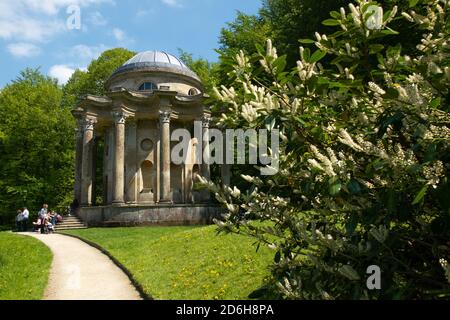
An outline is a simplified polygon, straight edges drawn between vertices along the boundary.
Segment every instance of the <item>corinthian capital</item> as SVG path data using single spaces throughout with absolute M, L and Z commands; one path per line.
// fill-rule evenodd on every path
M 85 131 L 94 130 L 94 126 L 96 122 L 96 120 L 94 119 L 88 118 L 84 120 L 83 127 Z
M 170 121 L 171 111 L 160 111 L 160 122 L 163 123 L 169 123 Z
M 127 116 L 124 112 L 120 111 L 115 111 L 117 112 L 113 112 L 113 116 L 116 123 L 117 124 L 125 124 Z

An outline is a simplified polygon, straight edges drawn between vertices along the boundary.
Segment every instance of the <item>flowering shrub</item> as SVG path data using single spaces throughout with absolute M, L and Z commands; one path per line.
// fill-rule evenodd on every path
M 296 299 L 359 299 L 434 298 L 450 297 L 449 271 L 450 247 L 450 187 L 449 183 L 450 133 L 449 96 L 449 20 L 450 0 L 409 1 L 411 9 L 399 13 L 396 7 L 382 7 L 374 1 L 360 0 L 337 12 L 331 12 L 331 18 L 324 21 L 327 26 L 335 26 L 338 30 L 330 35 L 316 33 L 314 40 L 300 40 L 306 46 L 316 46 L 316 50 L 301 47 L 296 70 L 286 70 L 286 57 L 279 55 L 269 39 L 266 50 L 258 46 L 258 56 L 237 55 L 230 77 L 234 80 L 233 87 L 216 89 L 217 105 L 226 110 L 217 122 L 223 128 L 278 128 L 281 132 L 280 173 L 270 177 L 244 175 L 246 193 L 231 187 L 223 188 L 201 178 L 201 182 L 212 190 L 227 209 L 224 219 L 217 222 L 221 231 L 247 234 L 275 250 L 271 281 L 252 295 Z M 399 33 L 389 27 L 392 20 L 423 31 L 423 37 L 414 54 L 403 54 L 401 46 L 384 46 L 384 39 L 395 37 Z M 381 268 L 381 290 L 370 290 L 366 284 L 367 268 L 375 264 Z

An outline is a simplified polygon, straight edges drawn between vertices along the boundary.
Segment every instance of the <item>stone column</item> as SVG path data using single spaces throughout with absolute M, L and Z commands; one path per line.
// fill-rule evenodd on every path
M 125 198 L 127 203 L 138 203 L 138 191 L 137 180 L 136 178 L 138 169 L 137 166 L 137 119 L 133 118 L 127 119 L 126 126 L 126 132 L 125 137 L 126 145 L 125 149 L 126 155 L 126 161 L 125 168 L 126 166 L 125 189 Z
M 161 111 L 160 114 L 160 177 L 160 203 L 170 203 L 173 201 L 170 197 L 170 166 L 171 162 L 170 155 L 170 119 L 171 111 Z
M 209 147 L 210 141 L 209 128 L 211 120 L 211 117 L 205 115 L 202 119 L 202 123 L 203 155 L 203 159 L 201 167 L 201 176 L 208 179 L 210 178 L 210 166 L 209 162 L 210 154 L 210 145 Z
M 116 205 L 124 204 L 124 175 L 125 153 L 125 123 L 126 117 L 123 112 L 115 112 L 114 115 L 115 120 L 114 139 L 114 154 L 113 177 L 113 199 L 112 203 Z
M 203 159 L 200 170 L 200 174 L 203 178 L 210 179 L 210 166 L 209 162 L 210 158 L 210 145 L 209 147 L 210 141 L 209 129 L 211 118 L 209 115 L 204 115 L 202 119 L 202 128 L 203 150 Z M 202 190 L 201 195 L 203 201 L 210 201 L 210 194 L 209 190 Z
M 74 197 L 78 202 L 78 204 L 81 204 L 81 200 L 82 170 L 82 164 L 83 142 L 83 135 L 84 137 L 83 123 L 79 120 L 78 125 L 78 126 L 76 130 L 76 149 L 75 170 L 75 174 L 74 193 Z
M 92 179 L 93 181 L 92 172 L 92 146 L 94 134 L 94 128 L 95 120 L 91 119 L 87 119 L 84 124 L 82 156 L 82 163 L 81 186 L 81 206 L 88 206 L 92 205 Z
M 94 132 L 94 135 L 92 141 L 92 146 L 91 150 L 92 154 L 92 164 L 91 168 L 92 172 L 92 179 L 91 198 L 91 202 L 93 206 L 96 206 L 97 204 L 96 200 L 97 196 L 96 190 L 97 188 L 96 178 L 97 172 L 97 162 L 98 142 L 99 138 L 96 132 Z

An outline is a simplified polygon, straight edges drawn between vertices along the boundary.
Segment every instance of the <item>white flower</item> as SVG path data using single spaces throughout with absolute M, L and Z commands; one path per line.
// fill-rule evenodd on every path
M 413 22 L 414 22 L 414 20 L 408 13 L 404 12 L 402 12 L 402 16 L 406 18 L 408 21 Z
M 371 91 L 372 91 L 377 94 L 382 95 L 386 94 L 386 92 L 380 87 L 375 83 L 373 82 L 369 82 L 368 84 Z

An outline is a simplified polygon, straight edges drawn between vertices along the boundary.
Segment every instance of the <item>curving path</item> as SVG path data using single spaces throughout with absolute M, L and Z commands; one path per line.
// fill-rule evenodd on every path
M 43 235 L 34 233 L 22 233 L 25 235 L 31 236 L 38 239 L 48 246 L 53 254 L 53 259 L 49 278 L 49 282 L 44 294 L 44 300 L 136 300 L 141 299 L 139 294 L 132 284 L 127 276 L 105 255 L 98 250 L 75 238 L 70 237 L 58 234 Z

